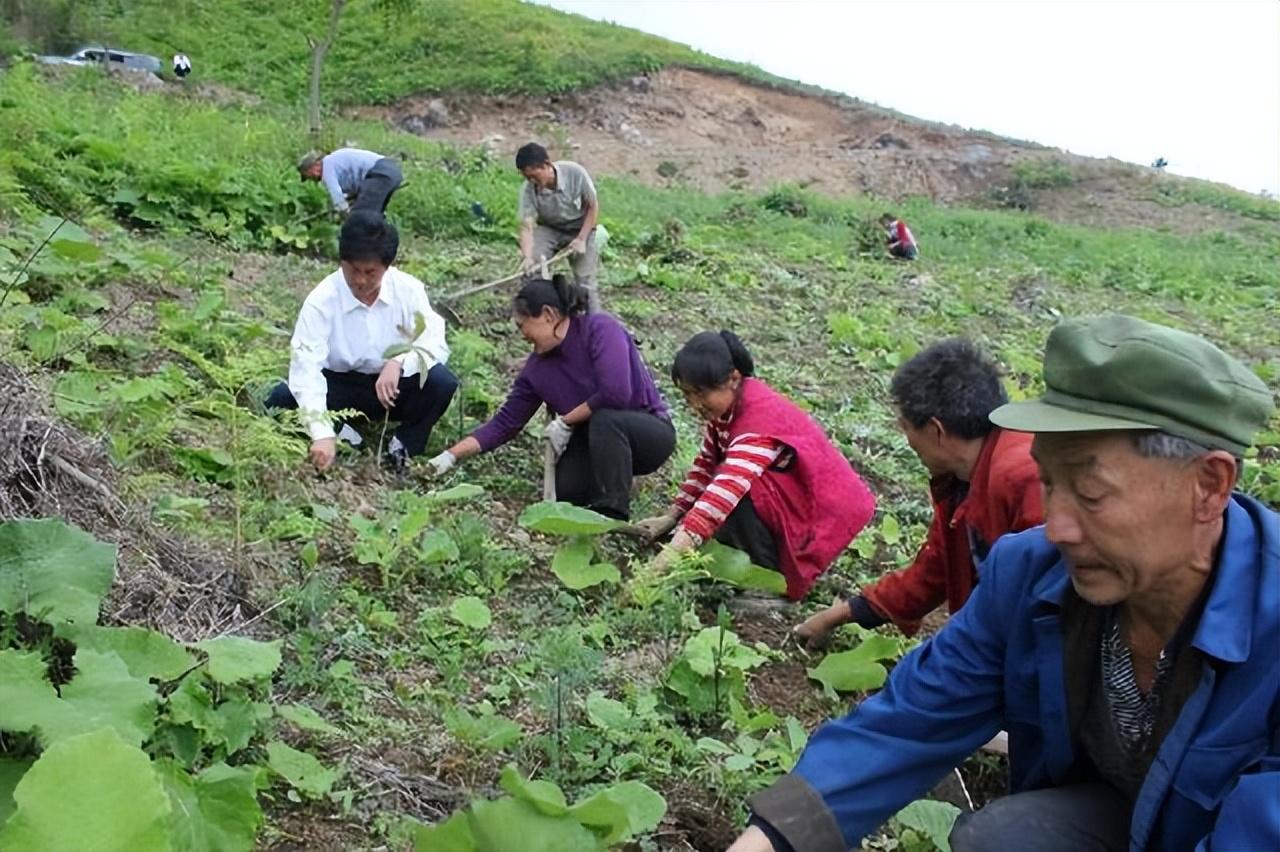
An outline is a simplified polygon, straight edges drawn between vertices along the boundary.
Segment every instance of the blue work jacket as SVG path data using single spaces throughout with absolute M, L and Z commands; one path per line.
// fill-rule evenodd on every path
M 1040 528 L 1002 537 L 983 565 L 974 595 L 937 635 L 910 653 L 895 667 L 884 689 L 841 718 L 818 729 L 791 774 L 752 801 L 756 816 L 804 852 L 853 847 L 897 810 L 927 792 L 948 772 L 1002 729 L 1008 730 L 1012 792 L 1059 786 L 1076 762 L 1078 747 L 1069 728 L 1064 652 L 1097 653 L 1097 648 L 1064 649 L 1061 609 L 1070 581 L 1065 561 Z M 1280 850 L 1280 515 L 1238 493 L 1229 502 L 1214 580 L 1190 643 L 1205 655 L 1200 679 L 1161 744 L 1135 802 L 1130 829 L 1130 852 Z

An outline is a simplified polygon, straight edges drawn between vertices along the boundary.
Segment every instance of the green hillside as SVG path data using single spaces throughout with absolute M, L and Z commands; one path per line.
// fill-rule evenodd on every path
M 541 458 L 533 428 L 508 448 L 471 461 L 441 482 L 380 473 L 370 452 L 346 454 L 323 478 L 304 467 L 305 442 L 292 421 L 264 416 L 257 401 L 287 371 L 289 334 L 303 296 L 334 267 L 335 233 L 320 190 L 290 171 L 307 138 L 299 98 L 307 73 L 300 24 L 320 2 L 98 2 L 77 4 L 76 36 L 106 25 L 156 52 L 184 48 L 212 78 L 267 98 L 265 105 L 206 100 L 175 84 L 144 92 L 88 68 L 48 72 L 18 61 L 0 73 L 0 395 L 11 401 L 0 427 L 13 451 L 0 466 L 0 517 L 58 516 L 120 546 L 114 585 L 102 550 L 68 532 L 0 526 L 0 539 L 23 558 L 0 568 L 85 566 L 87 591 L 38 610 L 0 593 L 0 694 L 22 697 L 0 709 L 0 849 L 53 848 L 68 820 L 41 818 L 30 801 L 97 802 L 108 832 L 151 840 L 115 848 L 250 849 L 470 848 L 422 831 L 477 801 L 475 823 L 514 832 L 530 849 L 604 848 L 603 836 L 638 834 L 645 849 L 721 849 L 741 822 L 743 797 L 791 767 L 808 729 L 850 703 L 805 676 L 819 662 L 782 641 L 789 623 L 912 557 L 930 517 L 925 474 L 896 428 L 886 389 L 894 367 L 928 342 L 959 333 L 980 341 L 1005 364 L 1012 396 L 1037 392 L 1044 337 L 1060 317 L 1117 309 L 1202 333 L 1242 358 L 1273 388 L 1280 379 L 1280 233 L 1266 224 L 1193 236 L 1073 227 L 1014 212 L 950 209 L 920 198 L 900 208 L 920 238 L 924 256 L 911 266 L 887 261 L 872 223 L 886 203 L 871 196 L 832 200 L 796 187 L 712 196 L 601 179 L 601 215 L 611 234 L 601 286 L 606 305 L 632 330 L 677 412 L 678 457 L 640 485 L 634 515 L 663 509 L 701 437 L 666 373 L 678 344 L 700 329 L 733 328 L 750 344 L 763 378 L 808 406 L 878 493 L 880 513 L 805 604 L 776 619 L 723 609 L 735 592 L 694 565 L 661 582 L 643 571 L 649 553 L 622 535 L 599 536 L 591 566 L 552 556 L 564 540 L 527 529 L 517 519 L 540 496 Z M 513 2 L 417 3 L 414 26 L 392 25 L 354 1 L 328 72 L 328 92 L 342 101 L 380 101 L 427 89 L 555 91 L 672 62 L 718 63 L 663 41 Z M 505 158 L 426 142 L 376 123 L 343 121 L 331 128 L 338 137 L 403 158 L 408 183 L 390 209 L 404 236 L 401 263 L 439 295 L 502 275 L 513 267 L 517 175 Z M 498 292 L 459 303 L 450 362 L 464 389 L 432 437 L 432 454 L 493 413 L 525 348 Z M 1280 419 L 1245 464 L 1243 489 L 1280 506 Z M 1005 767 L 990 756 L 971 759 L 962 772 L 979 798 L 1000 791 Z M 913 643 L 849 629 L 832 650 L 879 646 L 890 663 Z M 913 849 L 931 848 L 918 820 L 907 815 L 882 829 Z M 545 786 L 524 784 L 507 766 L 559 788 L 596 821 L 586 828 Z M 690 676 L 691 660 L 741 641 L 710 678 Z M 145 627 L 170 637 L 96 629 L 82 620 L 105 594 L 102 625 Z M 601 561 L 621 575 L 576 588 Z M 46 732 L 32 718 L 64 720 Z

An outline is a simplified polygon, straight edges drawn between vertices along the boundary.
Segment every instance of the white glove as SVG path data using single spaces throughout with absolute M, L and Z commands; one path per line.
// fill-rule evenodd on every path
M 549 423 L 544 431 L 544 436 L 548 440 L 552 450 L 553 457 L 558 461 L 568 445 L 573 433 L 573 427 L 566 423 L 562 417 L 558 416 Z
M 438 476 L 442 475 L 452 469 L 456 463 L 457 459 L 452 453 L 446 450 L 428 461 L 428 464 L 431 468 L 433 475 Z

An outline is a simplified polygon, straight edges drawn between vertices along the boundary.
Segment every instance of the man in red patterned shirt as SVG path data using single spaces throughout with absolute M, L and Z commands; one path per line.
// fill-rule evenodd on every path
M 886 229 L 888 252 L 895 258 L 906 260 L 915 260 L 918 256 L 918 246 L 912 233 L 905 222 L 889 213 L 885 213 L 880 218 L 880 224 Z
M 817 646 L 838 626 L 851 621 L 869 629 L 891 621 L 909 636 L 918 630 L 923 617 L 945 601 L 951 613 L 965 604 L 978 579 L 977 567 L 999 536 L 1043 523 L 1040 485 L 1036 466 L 1030 455 L 1031 435 L 1001 430 L 988 421 L 990 412 L 1007 401 L 996 365 L 971 342 L 953 338 L 931 346 L 902 365 L 892 379 L 891 392 L 901 430 L 929 473 L 934 516 L 924 544 L 910 567 L 886 575 L 848 600 L 841 600 L 794 628 L 796 635 Z

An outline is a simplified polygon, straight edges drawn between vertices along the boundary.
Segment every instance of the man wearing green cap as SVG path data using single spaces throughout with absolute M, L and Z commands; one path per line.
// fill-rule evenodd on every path
M 1125 850 L 1280 850 L 1280 514 L 1235 491 L 1243 455 L 1274 410 L 1272 394 L 1249 369 L 1198 336 L 1120 315 L 1063 322 L 1050 333 L 1044 360 L 1045 393 L 1039 400 L 1003 405 L 990 418 L 1003 429 L 1035 433 L 1032 449 L 1044 488 L 1045 526 L 1001 538 L 983 564 L 973 596 L 939 633 L 899 662 L 883 691 L 815 733 L 793 772 L 752 798 L 753 821 L 730 852 L 843 852 L 936 782 L 1003 727 L 1009 734 L 1011 794 L 957 820 L 949 838 L 953 852 Z

